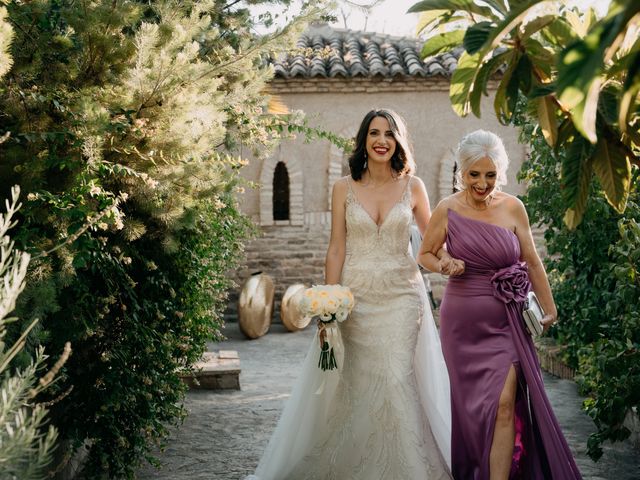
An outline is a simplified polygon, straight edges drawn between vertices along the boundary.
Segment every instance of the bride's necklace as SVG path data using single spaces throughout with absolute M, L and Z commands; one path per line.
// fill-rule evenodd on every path
M 493 195 L 489 195 L 485 201 L 484 202 L 484 208 L 479 208 L 472 203 L 474 202 L 470 202 L 468 197 L 469 195 L 467 189 L 464 196 L 465 202 L 468 206 L 474 210 L 479 211 L 486 211 L 489 207 L 493 199 Z

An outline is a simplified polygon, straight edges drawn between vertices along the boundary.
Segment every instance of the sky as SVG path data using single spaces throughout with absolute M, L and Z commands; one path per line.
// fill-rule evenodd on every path
M 375 8 L 366 23 L 367 27 L 365 30 L 397 36 L 414 36 L 419 14 L 406 14 L 406 11 L 419 0 L 387 0 Z M 582 9 L 586 9 L 589 6 L 593 6 L 600 15 L 605 14 L 610 1 L 608 0 L 569 0 L 564 3 L 570 6 L 577 6 Z M 365 25 L 365 15 L 353 9 L 348 21 L 349 23 L 347 28 L 355 30 L 363 30 Z M 341 20 L 333 26 L 342 28 L 345 26 Z
M 354 30 L 365 30 L 371 32 L 375 32 L 397 36 L 415 36 L 415 30 L 419 14 L 406 14 L 407 10 L 419 0 L 385 0 L 374 9 L 367 20 L 364 14 L 356 9 L 350 9 L 346 28 Z M 583 10 L 592 5 L 600 16 L 604 15 L 611 0 L 567 0 L 563 2 L 570 6 L 577 6 Z M 331 24 L 338 28 L 346 27 L 338 11 L 338 22 Z M 366 0 L 352 0 L 357 3 L 371 3 Z M 254 7 L 255 13 L 260 11 Z M 273 6 L 269 7 L 273 11 Z

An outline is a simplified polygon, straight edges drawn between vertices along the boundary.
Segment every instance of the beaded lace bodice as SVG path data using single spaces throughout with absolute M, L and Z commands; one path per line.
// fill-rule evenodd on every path
M 349 184 L 346 202 L 346 220 L 347 228 L 346 249 L 347 255 L 361 259 L 376 257 L 403 255 L 407 254 L 407 248 L 412 217 L 410 180 L 408 181 L 401 198 L 394 204 L 383 219 L 380 225 L 376 224 L 369 214 L 358 200 L 351 184 L 351 180 L 348 180 Z

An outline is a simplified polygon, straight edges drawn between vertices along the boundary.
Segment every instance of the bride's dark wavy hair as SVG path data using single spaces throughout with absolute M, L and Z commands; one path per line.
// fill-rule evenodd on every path
M 367 164 L 366 149 L 366 141 L 370 124 L 375 117 L 383 117 L 388 121 L 391 130 L 396 141 L 396 148 L 391 160 L 391 166 L 393 170 L 399 176 L 415 172 L 415 164 L 412 152 L 410 148 L 406 125 L 402 117 L 394 111 L 389 109 L 374 109 L 367 113 L 361 123 L 355 139 L 356 145 L 354 150 L 348 159 L 352 180 L 360 180 Z

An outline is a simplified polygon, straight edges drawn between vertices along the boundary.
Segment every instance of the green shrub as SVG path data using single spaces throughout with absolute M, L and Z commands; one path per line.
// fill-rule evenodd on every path
M 566 361 L 577 371 L 577 378 L 582 392 L 588 397 L 583 406 L 594 421 L 598 430 L 588 439 L 589 453 L 596 460 L 602 453 L 600 446 L 604 440 L 618 441 L 628 437 L 629 432 L 622 424 L 628 411 L 639 406 L 640 378 L 640 316 L 637 310 L 637 300 L 640 296 L 640 280 L 637 267 L 640 254 L 638 227 L 640 220 L 640 171 L 635 167 L 633 171 L 631 190 L 625 214 L 619 214 L 608 204 L 596 181 L 591 185 L 593 190 L 601 193 L 589 197 L 582 222 L 572 231 L 564 225 L 563 218 L 566 206 L 563 198 L 565 187 L 559 179 L 559 171 L 562 160 L 561 154 L 556 155 L 545 142 L 535 124 L 521 119 L 522 139 L 531 145 L 531 157 L 523 166 L 519 176 L 530 184 L 527 193 L 523 198 L 532 222 L 543 226 L 548 256 L 545 261 L 559 313 L 559 323 L 551 332 L 565 348 L 564 353 Z
M 15 225 L 13 217 L 20 207 L 18 202 L 19 188 L 16 186 L 11 189 L 11 201 L 6 202 L 7 212 L 0 215 L 0 248 L 1 252 L 0 271 L 0 374 L 2 378 L 0 382 L 0 419 L 0 478 L 16 480 L 33 480 L 46 478 L 46 470 L 51 461 L 58 433 L 51 425 L 47 426 L 47 408 L 34 400 L 54 379 L 55 375 L 69 355 L 71 346 L 67 343 L 63 354 L 52 370 L 43 375 L 42 371 L 46 358 L 43 348 L 38 348 L 34 356 L 24 368 L 12 368 L 10 364 L 15 356 L 24 349 L 24 340 L 37 321 L 32 322 L 13 343 L 5 343 L 8 325 L 17 319 L 7 316 L 14 310 L 17 298 L 25 286 L 25 279 L 30 258 L 28 254 L 14 249 L 14 245 L 7 233 L 9 229 Z
M 248 10 L 223 1 L 143 2 L 128 0 L 81 2 L 40 1 L 11 3 L 6 7 L 15 32 L 12 54 L 14 63 L 0 88 L 0 145 L 0 194 L 18 182 L 28 194 L 15 242 L 34 256 L 28 284 L 17 307 L 22 319 L 7 336 L 16 339 L 25 323 L 40 317 L 40 326 L 32 331 L 18 364 L 27 365 L 37 344 L 58 352 L 66 341 L 72 341 L 74 353 L 46 398 L 51 404 L 51 417 L 64 441 L 76 448 L 88 443 L 90 449 L 83 475 L 87 478 L 132 478 L 139 463 L 166 437 L 168 425 L 179 423 L 185 412 L 181 404 L 185 389 L 177 373 L 199 358 L 208 339 L 220 338 L 221 310 L 228 282 L 221 277 L 238 262 L 249 227 L 233 198 L 243 152 L 258 150 L 266 155 L 275 142 L 266 85 L 272 74 L 263 59 L 295 41 L 303 21 L 259 39 L 254 36 Z

